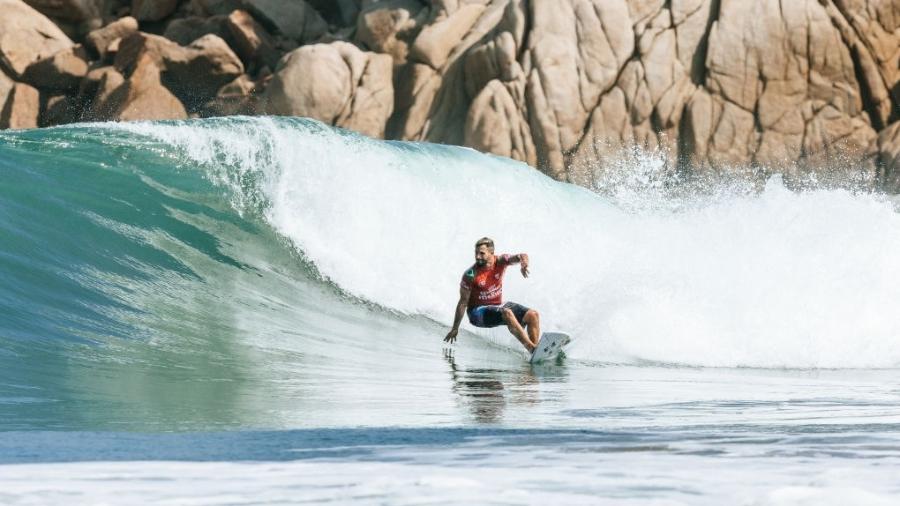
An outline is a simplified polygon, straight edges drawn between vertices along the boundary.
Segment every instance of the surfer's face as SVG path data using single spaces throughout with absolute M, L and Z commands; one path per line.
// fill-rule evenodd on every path
M 490 264 L 493 260 L 494 256 L 487 246 L 483 245 L 476 249 L 475 254 L 475 262 L 478 267 L 483 267 Z

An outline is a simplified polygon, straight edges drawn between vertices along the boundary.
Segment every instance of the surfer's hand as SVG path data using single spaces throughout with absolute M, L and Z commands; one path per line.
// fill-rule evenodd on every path
M 446 336 L 444 340 L 444 342 L 451 343 L 451 344 L 455 342 L 458 331 L 457 329 L 451 329 Z
M 527 278 L 529 275 L 529 268 L 528 270 L 529 261 L 528 256 L 524 254 L 522 254 L 521 256 L 520 254 L 521 261 L 520 259 L 521 265 L 521 272 L 523 276 L 523 277 Z

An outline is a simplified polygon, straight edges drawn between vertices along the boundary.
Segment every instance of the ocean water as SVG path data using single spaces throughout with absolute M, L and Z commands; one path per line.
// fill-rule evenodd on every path
M 301 119 L 231 118 L 156 123 L 94 124 L 0 134 L 0 504 L 291 504 L 327 502 L 373 504 L 738 504 L 745 505 L 896 504 L 900 499 L 900 261 L 900 216 L 892 199 L 872 193 L 814 186 L 794 192 L 774 177 L 760 187 L 731 183 L 698 193 L 671 192 L 659 182 L 652 158 L 632 163 L 618 182 L 600 193 L 554 181 L 521 164 L 457 147 L 377 141 Z M 532 277 L 507 273 L 505 297 L 541 310 L 544 328 L 566 330 L 575 338 L 564 360 L 534 367 L 506 330 L 479 331 L 465 323 L 456 346 L 442 343 L 452 317 L 460 274 L 471 263 L 474 239 L 491 235 L 501 251 L 530 253 Z

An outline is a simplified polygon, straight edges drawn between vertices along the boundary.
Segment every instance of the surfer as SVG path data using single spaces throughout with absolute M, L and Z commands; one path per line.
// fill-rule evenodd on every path
M 470 322 L 477 327 L 489 328 L 505 324 L 509 330 L 525 347 L 529 352 L 533 352 L 540 338 L 540 318 L 537 311 L 513 302 L 502 303 L 502 280 L 505 269 L 508 265 L 518 264 L 523 277 L 527 278 L 529 274 L 528 266 L 529 262 L 528 255 L 523 253 L 512 255 L 507 254 L 495 255 L 493 239 L 485 237 L 475 243 L 475 264 L 464 273 L 460 285 L 460 296 L 456 309 L 453 326 L 445 338 L 445 342 L 451 343 L 455 341 L 463 315 L 467 314 Z

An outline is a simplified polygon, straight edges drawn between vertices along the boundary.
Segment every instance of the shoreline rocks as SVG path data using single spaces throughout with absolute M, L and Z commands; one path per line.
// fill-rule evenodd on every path
M 723 0 L 286 0 L 0 0 L 0 128 L 28 128 L 82 120 L 111 121 L 239 114 L 303 115 L 376 137 L 460 144 L 525 162 L 558 179 L 588 186 L 601 185 L 608 160 L 639 149 L 659 153 L 672 173 L 704 175 L 755 171 L 799 176 L 844 170 L 890 192 L 900 192 L 900 4 L 891 0 L 799 0 L 790 2 Z

